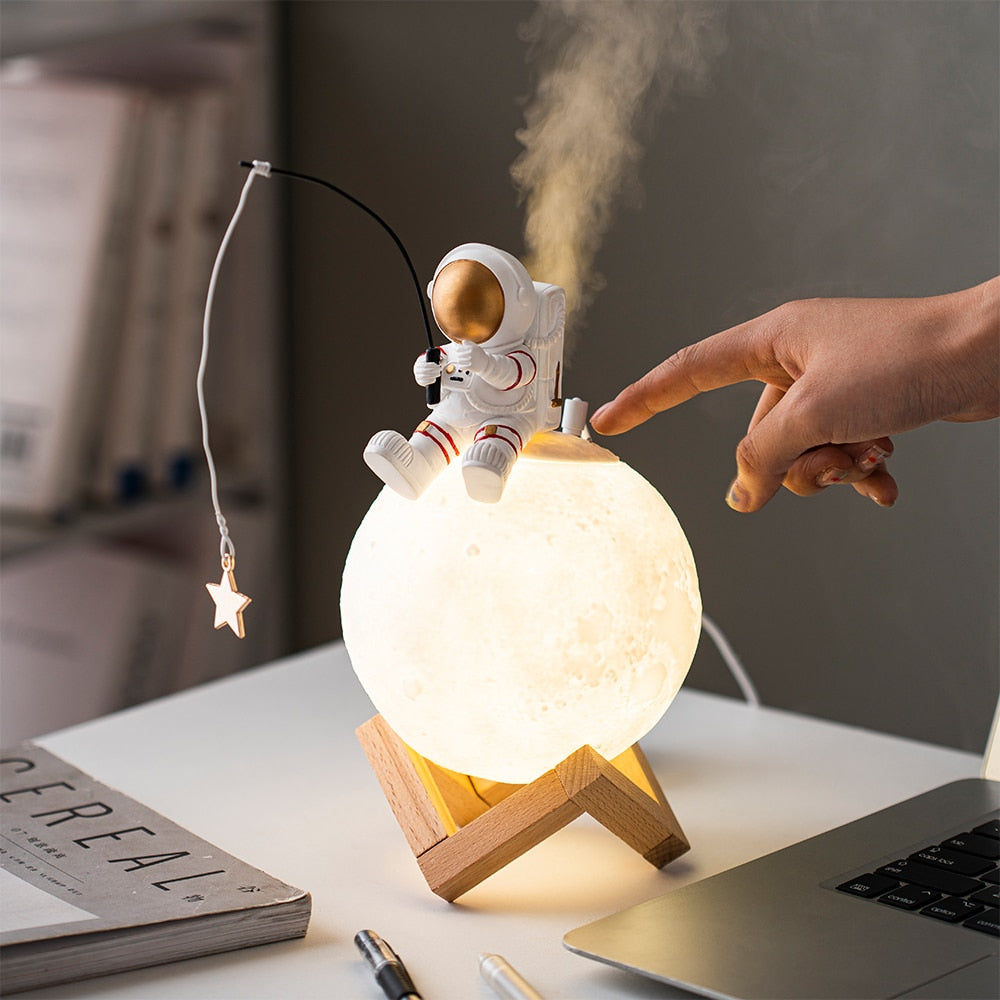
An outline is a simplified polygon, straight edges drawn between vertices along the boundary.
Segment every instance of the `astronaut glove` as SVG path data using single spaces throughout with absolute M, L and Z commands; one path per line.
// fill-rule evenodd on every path
M 420 386 L 424 387 L 430 385 L 440 377 L 443 366 L 441 362 L 431 362 L 426 360 L 425 355 L 421 354 L 414 363 L 413 372 L 416 383 Z
M 477 344 L 470 341 L 464 341 L 449 349 L 449 357 L 456 363 L 458 367 L 476 373 L 483 373 L 490 363 L 490 355 Z

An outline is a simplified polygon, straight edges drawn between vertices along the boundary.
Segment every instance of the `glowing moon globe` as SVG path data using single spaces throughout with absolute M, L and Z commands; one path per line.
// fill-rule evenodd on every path
M 468 499 L 457 461 L 416 501 L 404 499 L 387 487 L 381 491 L 357 531 L 346 562 L 341 597 L 344 639 L 358 679 L 391 728 L 419 754 L 450 770 L 500 782 L 529 783 L 587 743 L 608 759 L 624 751 L 652 728 L 670 705 L 689 669 L 700 634 L 701 605 L 694 561 L 683 531 L 665 500 L 644 478 L 600 447 L 574 438 L 583 461 L 533 460 L 530 445 L 513 470 L 500 503 L 486 504 Z

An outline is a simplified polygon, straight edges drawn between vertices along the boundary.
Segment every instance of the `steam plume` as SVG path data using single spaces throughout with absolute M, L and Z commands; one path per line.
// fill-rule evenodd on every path
M 611 220 L 614 202 L 623 189 L 638 191 L 637 166 L 642 154 L 640 133 L 651 112 L 680 87 L 691 90 L 704 84 L 712 61 L 725 45 L 719 6 L 700 0 L 542 0 L 523 31 L 538 78 L 536 94 L 525 110 L 525 126 L 516 134 L 524 149 L 510 170 L 525 205 L 524 233 L 529 271 L 539 279 L 561 285 L 566 290 L 569 313 L 578 318 L 601 285 L 593 269 L 594 259 Z

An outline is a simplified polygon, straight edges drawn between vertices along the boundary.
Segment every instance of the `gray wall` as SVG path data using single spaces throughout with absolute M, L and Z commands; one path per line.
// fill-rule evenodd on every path
M 567 375 L 566 392 L 599 403 L 680 346 L 794 298 L 818 295 L 925 295 L 977 284 L 998 271 L 998 5 L 955 2 L 744 2 L 725 5 L 726 47 L 704 92 L 679 95 L 655 117 L 641 165 L 642 201 L 622 204 L 596 262 L 607 284 L 590 309 Z M 746 517 L 730 512 L 722 500 L 734 468 L 733 453 L 759 389 L 746 384 L 706 395 L 610 443 L 620 456 L 661 489 L 688 533 L 699 568 L 705 608 L 728 634 L 769 704 L 976 750 L 983 745 L 998 686 L 998 423 L 932 426 L 899 437 L 892 467 L 902 487 L 898 506 L 886 512 L 842 487 L 805 501 L 782 492 L 763 512 Z M 398 229 L 425 281 L 443 252 L 470 239 L 522 252 L 522 212 L 508 174 L 533 79 L 518 32 L 534 5 L 516 2 L 321 2 L 285 3 L 288 84 L 283 112 L 289 165 L 325 176 L 369 202 Z M 287 334 L 291 377 L 297 642 L 304 647 L 339 635 L 338 583 L 350 536 L 379 487 L 359 458 L 369 434 L 385 426 L 408 431 L 425 411 L 409 370 L 423 337 L 414 293 L 395 249 L 381 231 L 353 207 L 317 189 L 291 185 L 289 222 L 290 312 Z M 694 687 L 736 692 L 716 652 L 704 638 L 689 678 Z M 449 612 L 451 627 L 461 627 L 462 606 Z

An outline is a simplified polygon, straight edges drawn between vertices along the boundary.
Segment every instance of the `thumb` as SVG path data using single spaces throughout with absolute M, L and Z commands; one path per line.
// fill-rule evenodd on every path
M 791 462 L 783 469 L 776 472 L 767 468 L 768 463 L 759 454 L 754 441 L 755 432 L 750 432 L 737 446 L 737 474 L 730 485 L 725 498 L 728 506 L 732 509 L 742 513 L 750 513 L 761 509 L 778 491 L 787 472 L 791 467 Z

